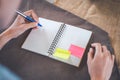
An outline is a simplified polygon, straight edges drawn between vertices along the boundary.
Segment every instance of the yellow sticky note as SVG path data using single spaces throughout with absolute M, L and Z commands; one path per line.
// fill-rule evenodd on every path
M 59 48 L 58 47 L 55 51 L 55 54 L 54 52 L 53 56 L 58 57 L 64 59 L 68 59 L 70 56 L 70 51 Z

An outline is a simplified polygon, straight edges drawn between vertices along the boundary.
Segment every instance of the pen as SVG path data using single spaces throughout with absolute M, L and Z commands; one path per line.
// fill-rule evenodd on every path
M 29 16 L 28 16 L 24 14 L 20 11 L 17 10 L 16 13 L 17 13 L 26 19 L 27 21 L 32 22 L 36 22 L 34 19 Z M 39 23 L 38 22 L 38 26 L 42 27 L 43 26 Z

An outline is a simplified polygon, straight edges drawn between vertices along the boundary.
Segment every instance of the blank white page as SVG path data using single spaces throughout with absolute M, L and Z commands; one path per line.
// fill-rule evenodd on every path
M 43 27 L 41 27 L 38 29 L 34 29 L 32 30 L 22 46 L 22 48 L 29 50 L 34 52 L 39 53 L 43 55 L 48 56 L 48 53 L 47 53 L 50 46 L 54 38 L 57 33 L 57 32 L 59 29 L 62 23 L 53 21 L 51 20 L 40 18 L 39 19 L 39 23 L 43 25 Z

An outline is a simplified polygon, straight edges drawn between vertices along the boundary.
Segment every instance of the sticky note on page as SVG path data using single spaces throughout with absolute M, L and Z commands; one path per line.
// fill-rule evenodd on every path
M 69 50 L 71 53 L 73 55 L 77 57 L 82 58 L 83 55 L 85 50 L 84 48 L 74 45 L 71 45 L 69 49 Z
M 71 52 L 70 54 L 70 51 L 59 48 L 58 47 L 55 51 L 55 54 L 54 52 L 53 56 L 63 59 L 67 60 L 70 56 Z

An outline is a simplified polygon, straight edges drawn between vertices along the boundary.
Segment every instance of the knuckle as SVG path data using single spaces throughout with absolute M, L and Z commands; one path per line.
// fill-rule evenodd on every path
M 22 18 L 19 14 L 16 19 L 20 20 Z
M 109 49 L 108 51 L 107 49 L 107 53 L 110 53 Z
M 110 52 L 111 51 L 107 50 L 106 53 L 110 54 Z
M 108 53 L 110 51 L 106 48 L 108 47 L 101 47 L 105 50 L 103 51 Z
M 34 10 L 33 9 L 29 10 L 33 13 L 34 13 Z
M 96 43 L 97 46 L 101 46 L 101 44 L 100 43 Z
M 106 58 L 110 58 L 112 56 L 108 53 L 105 53 L 104 57 Z
M 107 48 L 104 44 L 102 47 Z
M 96 45 L 101 46 L 101 44 L 99 43 Z
M 30 13 L 34 11 L 32 10 L 33 9 L 29 10 L 23 13 Z

